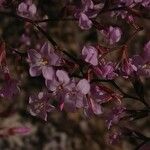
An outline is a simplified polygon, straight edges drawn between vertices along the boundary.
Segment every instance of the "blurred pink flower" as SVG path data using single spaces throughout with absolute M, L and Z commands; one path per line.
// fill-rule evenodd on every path
M 11 79 L 6 80 L 3 85 L 1 89 L 0 90 L 0 96 L 6 98 L 10 99 L 20 91 L 20 89 L 18 85 L 18 81 L 14 79 L 13 79 L 9 78 Z
M 20 135 L 25 135 L 30 133 L 31 129 L 28 127 L 22 126 L 20 127 L 13 127 L 8 129 L 8 134 L 13 135 L 19 134 Z
M 37 11 L 36 5 L 34 4 L 33 4 L 31 0 L 26 0 L 25 2 L 21 2 L 18 6 L 18 11 L 19 15 L 26 17 L 34 17 Z

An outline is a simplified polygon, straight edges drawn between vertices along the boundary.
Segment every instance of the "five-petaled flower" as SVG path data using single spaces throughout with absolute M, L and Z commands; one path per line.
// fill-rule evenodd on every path
M 60 64 L 60 58 L 54 51 L 53 47 L 49 43 L 45 43 L 42 47 L 40 51 L 41 52 L 35 51 L 37 50 L 32 49 L 28 51 L 28 59 L 30 66 L 29 72 L 32 77 L 38 76 L 42 74 L 44 78 L 48 80 L 52 80 L 54 75 L 54 66 L 59 66 Z
M 41 92 L 37 95 L 39 96 L 35 96 L 35 95 L 29 97 L 29 103 L 28 108 L 31 115 L 36 116 L 46 121 L 47 121 L 47 114 L 48 112 L 52 112 L 55 108 L 54 106 L 50 104 L 50 98 L 48 94 L 49 93 L 43 92 Z

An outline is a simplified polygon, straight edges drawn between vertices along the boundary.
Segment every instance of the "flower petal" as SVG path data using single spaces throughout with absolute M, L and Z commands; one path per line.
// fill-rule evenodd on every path
M 32 65 L 31 64 L 29 71 L 29 72 L 32 77 L 39 76 L 41 73 L 41 67 L 40 66 Z
M 70 79 L 67 72 L 62 70 L 57 70 L 56 73 L 56 75 L 58 79 L 58 81 L 64 84 L 68 84 L 70 81 Z
M 54 71 L 53 67 L 51 67 L 43 66 L 42 69 L 42 73 L 44 78 L 48 80 L 52 80 L 54 77 Z
M 83 94 L 87 94 L 90 90 L 90 86 L 89 82 L 85 79 L 82 79 L 82 81 L 81 79 L 77 85 L 77 89 Z
M 83 13 L 81 13 L 80 16 L 79 21 L 79 25 L 81 29 L 87 30 L 91 28 L 92 26 L 92 21 Z
M 36 6 L 37 5 L 33 4 L 29 7 L 28 11 L 29 11 L 31 16 L 34 16 L 36 14 L 37 10 Z
M 96 49 L 92 46 L 84 46 L 82 50 L 82 54 L 86 62 L 87 62 L 93 65 L 93 66 L 97 66 L 98 64 L 98 53 Z
M 39 61 L 42 57 L 41 57 L 40 53 L 39 53 L 35 50 L 34 49 L 30 49 L 29 51 L 28 49 L 28 58 L 30 63 L 35 63 Z
M 59 85 L 59 82 L 55 80 L 57 79 L 52 79 L 54 80 L 45 80 L 45 83 L 47 87 L 50 91 L 55 91 Z
M 53 46 L 49 43 L 47 42 L 45 42 L 40 51 L 41 54 L 45 57 L 49 57 L 50 55 L 50 53 L 54 52 Z

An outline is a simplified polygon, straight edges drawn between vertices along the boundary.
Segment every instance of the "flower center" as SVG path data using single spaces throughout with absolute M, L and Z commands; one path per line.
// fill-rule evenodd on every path
M 39 103 L 35 104 L 34 108 L 35 108 L 37 113 L 39 113 L 43 108 L 44 110 L 45 104 L 43 103 Z
M 149 69 L 150 68 L 150 64 L 145 64 L 141 67 L 144 69 Z
M 46 65 L 49 63 L 47 59 L 45 58 L 43 58 L 40 62 L 41 64 L 45 66 Z

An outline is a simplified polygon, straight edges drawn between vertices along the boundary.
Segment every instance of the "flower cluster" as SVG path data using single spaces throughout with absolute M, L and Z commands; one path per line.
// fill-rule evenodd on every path
M 101 104 L 106 103 L 113 99 L 120 100 L 121 96 L 116 95 L 114 92 L 101 84 L 97 84 L 91 81 L 94 80 L 93 75 L 100 79 L 111 80 L 116 78 L 119 76 L 129 77 L 135 74 L 140 75 L 145 75 L 149 76 L 149 66 L 148 68 L 149 60 L 149 42 L 145 45 L 144 50 L 140 55 L 136 55 L 129 59 L 126 54 L 126 49 L 123 50 L 122 56 L 120 64 L 114 63 L 102 57 L 107 51 L 95 46 L 89 45 L 85 45 L 82 50 L 82 60 L 89 65 L 90 74 L 86 77 L 79 78 L 72 76 L 69 70 L 63 70 L 64 66 L 69 64 L 65 64 L 65 58 L 62 54 L 57 52 L 50 43 L 46 42 L 39 51 L 32 49 L 28 50 L 28 61 L 30 65 L 29 73 L 33 77 L 41 75 L 45 78 L 45 84 L 47 88 L 47 92 L 39 93 L 38 97 L 31 96 L 29 102 L 29 110 L 33 116 L 38 116 L 47 121 L 47 113 L 53 110 L 63 110 L 71 112 L 75 112 L 78 109 L 83 109 L 86 116 L 89 117 L 95 114 L 98 115 L 102 114 L 102 108 Z M 108 124 L 108 126 L 112 126 L 109 124 L 115 119 L 111 119 Z M 121 108 L 119 112 L 120 112 L 124 109 Z M 53 103 L 58 104 L 54 105 Z
M 54 50 L 50 44 L 46 43 L 42 46 L 42 47 L 39 53 L 35 50 L 29 50 L 28 53 L 28 58 L 30 65 L 30 69 L 29 71 L 31 76 L 37 76 L 41 74 L 41 72 L 44 78 L 45 78 L 45 82 L 46 86 L 51 93 L 51 95 L 56 101 L 57 99 L 57 109 L 61 110 L 64 109 L 70 111 L 74 111 L 78 108 L 83 108 L 85 113 L 88 115 L 95 114 L 101 114 L 101 108 L 99 104 L 98 105 L 98 100 L 93 99 L 93 95 L 91 91 L 90 90 L 90 83 L 87 79 L 83 78 L 84 79 L 78 79 L 74 77 L 72 78 L 69 77 L 68 73 L 64 70 L 57 69 L 57 67 L 61 67 L 62 64 L 60 56 L 54 52 Z M 35 114 L 39 115 L 39 113 L 43 114 L 44 113 L 45 115 L 42 115 L 44 120 L 46 120 L 45 113 L 46 113 L 48 108 L 42 107 L 37 107 L 37 111 L 31 109 L 35 109 L 33 105 L 36 104 L 31 102 L 30 103 L 30 112 L 35 112 Z M 45 105 L 45 102 L 47 98 L 46 99 L 44 95 L 42 102 L 39 98 L 35 98 L 37 104 L 38 102 L 40 106 L 41 101 L 43 104 L 41 105 Z M 29 101 L 34 101 L 32 97 Z
M 150 78 L 150 41 L 146 40 L 142 51 L 130 56 L 130 43 L 139 31 L 143 29 L 142 24 L 136 22 L 137 17 L 142 18 L 149 19 L 149 18 L 144 11 L 150 8 L 150 0 L 124 0 L 104 1 L 90 0 L 68 1 L 62 9 L 61 13 L 52 18 L 47 11 L 47 7 L 41 7 L 41 1 L 23 0 L 25 1 L 13 3 L 9 6 L 5 8 L 16 11 L 16 13 L 12 14 L 6 11 L 0 11 L 0 15 L 10 16 L 23 22 L 25 31 L 21 33 L 21 37 L 19 41 L 22 49 L 22 47 L 27 51 L 23 53 L 16 49 L 11 51 L 14 56 L 20 56 L 19 58 L 27 57 L 26 61 L 29 65 L 29 76 L 38 78 L 40 75 L 45 82 L 44 89 L 37 94 L 34 94 L 29 97 L 28 110 L 30 114 L 46 121 L 48 120 L 48 113 L 56 111 L 61 111 L 74 112 L 79 109 L 83 110 L 85 116 L 89 118 L 95 115 L 103 115 L 106 121 L 108 130 L 117 125 L 119 121 L 125 118 L 128 111 L 123 102 L 123 98 L 131 98 L 139 101 L 143 103 L 146 109 L 138 111 L 134 110 L 128 117 L 139 118 L 143 115 L 143 110 L 145 114 L 149 114 L 150 105 L 146 102 L 143 89 L 144 90 L 140 77 Z M 80 54 L 75 56 L 70 51 L 64 50 L 61 47 L 49 34 L 47 21 L 66 21 L 67 19 L 78 22 L 79 27 L 83 30 L 89 30 L 93 27 L 102 40 L 99 44 L 89 42 L 84 44 Z M 5 42 L 0 42 L 0 69 L 3 83 L 0 87 L 0 97 L 6 99 L 12 99 L 14 95 L 18 94 L 20 90 L 19 85 L 19 81 L 13 78 L 10 71 L 5 49 Z M 137 97 L 131 95 L 127 93 L 116 83 L 116 79 L 121 79 L 130 81 L 133 85 L 135 92 L 136 90 Z M 127 23 L 135 31 L 131 37 L 125 37 L 126 41 L 124 39 L 124 33 L 128 31 L 123 31 L 122 22 Z M 12 134 L 23 134 L 28 132 L 28 128 L 19 127 L 21 128 L 10 128 L 8 131 Z M 110 136 L 112 144 L 122 133 L 118 132 Z M 114 59 L 115 56 L 111 56 L 112 51 L 118 51 L 117 56 L 119 57 Z M 106 15 L 111 20 L 105 23 L 102 23 Z M 2 8 L 6 1 L 0 0 L 0 8 Z M 111 109 L 107 110 L 106 104 L 110 105 Z M 111 57 L 106 57 L 108 53 Z M 42 33 L 40 35 L 36 32 Z M 42 34 L 45 38 L 41 37 Z

